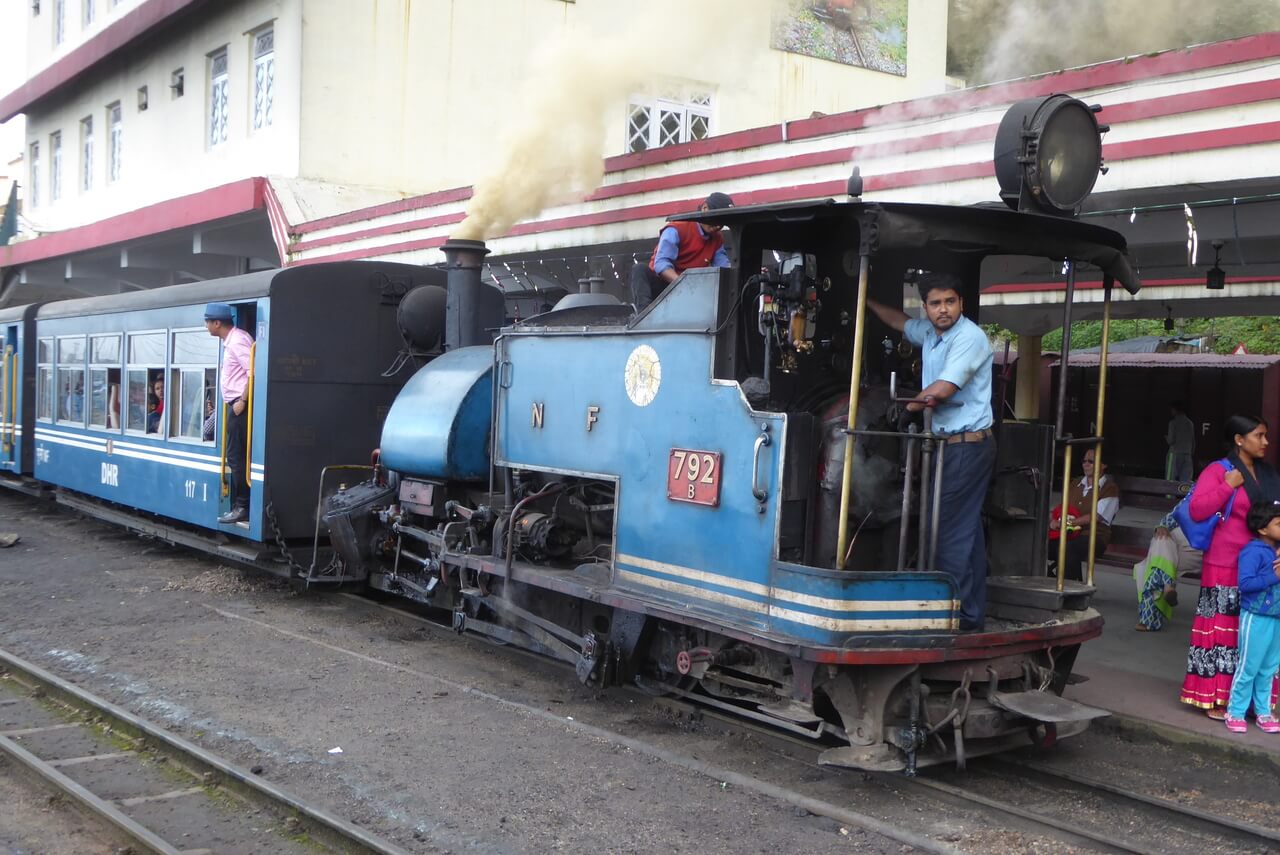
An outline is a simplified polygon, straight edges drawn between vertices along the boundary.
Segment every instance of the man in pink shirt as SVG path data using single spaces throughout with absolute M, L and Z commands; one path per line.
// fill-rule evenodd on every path
M 208 303 L 205 309 L 204 317 L 207 331 L 223 342 L 223 353 L 220 372 L 220 386 L 226 410 L 224 444 L 226 461 L 231 473 L 230 493 L 232 506 L 229 512 L 218 517 L 218 523 L 224 525 L 238 523 L 247 519 L 250 496 L 250 489 L 247 477 L 246 447 L 247 435 L 248 387 L 253 339 L 249 333 L 235 326 L 232 307 L 224 303 Z

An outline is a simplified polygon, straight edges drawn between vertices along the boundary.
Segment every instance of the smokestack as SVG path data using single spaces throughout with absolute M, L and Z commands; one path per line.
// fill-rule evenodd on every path
M 442 247 L 446 258 L 447 290 L 445 348 L 449 350 L 470 346 L 491 344 L 493 338 L 486 329 L 483 303 L 484 287 L 481 281 L 481 271 L 484 257 L 490 252 L 483 241 L 450 238 Z

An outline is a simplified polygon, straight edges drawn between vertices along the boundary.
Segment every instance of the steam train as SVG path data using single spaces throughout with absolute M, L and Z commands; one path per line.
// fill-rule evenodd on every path
M 330 422 L 322 415 L 300 436 L 273 397 L 281 380 L 308 369 L 278 327 L 258 360 L 257 447 L 264 451 L 255 503 L 318 490 L 320 519 L 295 512 L 288 532 L 260 524 L 213 532 L 217 548 L 295 540 L 313 522 L 316 546 L 309 566 L 290 565 L 307 586 L 364 585 L 451 613 L 453 626 L 563 660 L 590 686 L 628 685 L 689 698 L 828 743 L 822 763 L 862 769 L 906 769 L 1073 734 L 1102 712 L 1060 698 L 1081 645 L 1103 629 L 1088 585 L 1043 577 L 1054 447 L 1077 442 L 1049 424 L 998 423 L 998 461 L 986 502 L 991 558 L 988 623 L 982 632 L 959 633 L 956 585 L 933 561 L 947 539 L 934 522 L 945 444 L 927 425 L 901 427 L 900 411 L 915 387 L 916 354 L 865 313 L 867 298 L 902 306 L 905 286 L 924 271 L 947 271 L 965 281 L 965 312 L 977 318 L 983 272 L 1043 259 L 1099 268 L 1106 284 L 1138 290 L 1122 235 L 1072 219 L 1102 165 L 1096 110 L 1064 96 L 1014 105 L 997 138 L 1023 166 L 997 166 L 1007 206 L 959 207 L 862 201 L 855 171 L 848 200 L 742 207 L 682 217 L 729 227 L 737 240 L 735 268 L 688 270 L 640 313 L 606 294 L 569 295 L 551 311 L 511 323 L 497 292 L 482 283 L 485 244 L 457 239 L 445 244 L 447 282 L 417 285 L 408 271 L 392 271 L 406 287 L 395 301 L 384 287 L 364 295 L 370 302 L 428 307 L 402 316 L 406 357 L 424 359 L 381 418 L 372 400 L 348 407 L 350 384 L 311 388 L 308 414 L 343 412 L 344 424 L 381 425 L 376 464 L 366 477 L 326 481 L 323 467 L 352 462 L 306 442 Z M 60 484 L 52 484 L 124 506 L 131 503 L 97 484 Z M 58 431 L 41 425 L 23 426 L 38 458 Z M 367 359 L 348 368 L 350 382 L 374 365 Z M 333 275 L 362 282 L 358 264 Z M 309 473 L 286 461 L 305 453 Z M 199 298 L 221 299 L 207 283 Z M 273 310 L 273 326 L 292 322 Z

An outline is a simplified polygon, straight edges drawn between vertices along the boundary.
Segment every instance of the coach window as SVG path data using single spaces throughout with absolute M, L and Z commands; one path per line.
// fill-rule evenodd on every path
M 121 335 L 115 335 L 91 336 L 90 341 L 90 354 L 89 385 L 90 389 L 89 426 L 117 431 L 120 427 Z
M 128 338 L 126 368 L 126 408 L 125 427 L 128 432 L 145 433 L 159 433 L 162 420 L 157 412 L 163 410 L 164 400 L 156 396 L 154 390 L 157 383 L 163 388 L 167 333 L 163 332 L 130 334 Z
M 210 336 L 205 329 L 173 332 L 172 366 L 170 374 L 170 393 L 172 400 L 168 410 L 171 437 L 179 437 L 199 441 L 203 440 L 203 428 L 206 417 L 205 401 L 213 401 L 215 389 L 219 349 L 219 339 Z
M 84 336 L 61 338 L 57 339 L 57 422 L 84 426 L 84 393 L 86 341 Z
M 52 421 L 53 415 L 53 361 L 54 349 L 53 338 L 39 338 L 37 352 L 37 419 L 44 421 Z

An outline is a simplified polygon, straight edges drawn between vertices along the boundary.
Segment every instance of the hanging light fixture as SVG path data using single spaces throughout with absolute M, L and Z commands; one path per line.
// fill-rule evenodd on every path
M 1209 290 L 1223 290 L 1225 287 L 1225 280 L 1226 276 L 1225 271 L 1220 268 L 1219 263 L 1220 250 L 1224 247 L 1224 241 L 1220 240 L 1213 240 L 1212 243 L 1215 253 L 1214 266 L 1206 273 L 1206 288 Z

